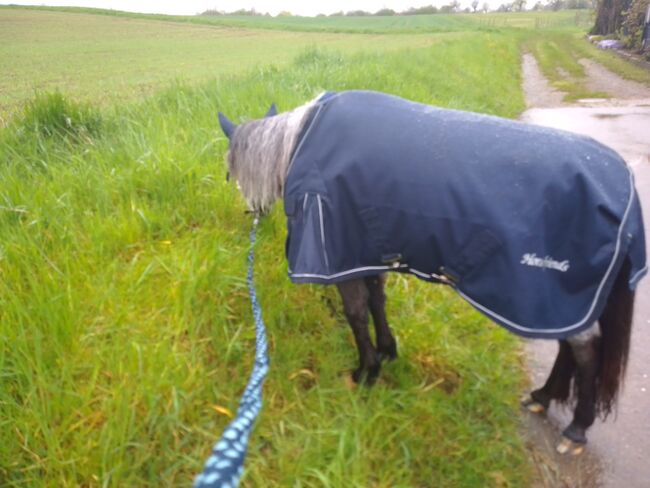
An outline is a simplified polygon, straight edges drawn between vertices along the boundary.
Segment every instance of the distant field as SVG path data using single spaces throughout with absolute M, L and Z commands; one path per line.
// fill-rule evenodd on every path
M 444 14 L 409 16 L 317 17 L 283 17 L 277 18 L 258 16 L 237 16 L 207 17 L 207 21 L 224 25 L 232 25 L 274 29 L 299 30 L 312 30 L 338 32 L 382 33 L 439 32 L 450 32 L 509 27 L 526 29 L 580 27 L 590 22 L 591 14 L 586 11 L 561 11 L 559 12 L 530 12 L 499 14 L 494 13 L 482 14 Z
M 5 117 L 36 91 L 60 90 L 76 99 L 91 100 L 96 104 L 133 99 L 151 93 L 174 80 L 190 81 L 243 72 L 262 65 L 283 65 L 308 46 L 332 49 L 345 53 L 394 50 L 406 47 L 416 48 L 432 44 L 440 38 L 420 34 L 388 36 L 275 31 L 206 25 L 191 25 L 175 22 L 153 22 L 147 19 L 52 11 L 0 8 L 0 118 Z
M 300 17 L 296 16 L 280 17 L 252 16 L 177 16 L 150 14 L 142 14 L 112 10 L 71 7 L 30 7 L 34 9 L 49 11 L 82 12 L 125 18 L 171 21 L 198 24 L 231 26 L 283 30 L 361 33 L 404 33 L 425 32 L 430 33 L 475 30 L 482 28 L 509 27 L 528 29 L 551 28 L 584 27 L 590 25 L 593 20 L 593 12 L 585 10 L 566 10 L 555 12 L 524 12 L 476 14 L 446 14 L 407 16 L 370 16 Z

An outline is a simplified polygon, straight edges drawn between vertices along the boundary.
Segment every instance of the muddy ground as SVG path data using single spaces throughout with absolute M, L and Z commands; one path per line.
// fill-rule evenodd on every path
M 538 470 L 538 486 L 551 487 L 613 487 L 640 488 L 650 486 L 650 461 L 647 454 L 650 449 L 650 278 L 646 278 L 638 287 L 633 331 L 631 352 L 626 384 L 621 398 L 617 418 L 595 423 L 588 433 L 589 445 L 581 456 L 561 456 L 554 451 L 561 431 L 570 421 L 571 412 L 552 407 L 547 416 L 525 415 L 528 442 Z M 647 224 L 650 213 L 650 87 L 623 79 L 591 60 L 581 60 L 588 77 L 585 85 L 589 90 L 608 93 L 612 99 L 581 100 L 572 105 L 562 102 L 563 94 L 554 89 L 542 75 L 533 56 L 526 54 L 523 59 L 524 89 L 529 109 L 520 118 L 526 122 L 549 126 L 586 134 L 616 149 L 633 169 Z M 557 351 L 556 341 L 528 341 L 526 348 L 532 383 L 537 386 L 543 384 Z

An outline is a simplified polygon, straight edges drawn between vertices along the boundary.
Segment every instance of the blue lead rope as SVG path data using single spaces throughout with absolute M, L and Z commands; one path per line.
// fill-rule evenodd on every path
M 243 464 L 246 456 L 248 440 L 254 423 L 262 407 L 262 386 L 269 368 L 266 333 L 261 310 L 258 302 L 254 285 L 254 248 L 258 220 L 256 216 L 250 234 L 250 248 L 248 256 L 248 267 L 247 280 L 256 329 L 256 350 L 254 366 L 248 383 L 242 396 L 237 414 L 224 431 L 220 439 L 214 447 L 211 455 L 206 462 L 203 472 L 195 478 L 194 488 L 236 488 L 243 472 Z

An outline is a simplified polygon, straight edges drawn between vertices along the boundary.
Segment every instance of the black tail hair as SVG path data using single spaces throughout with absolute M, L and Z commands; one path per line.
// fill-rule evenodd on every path
M 623 385 L 629 352 L 635 292 L 629 289 L 628 281 L 631 265 L 627 258 L 618 274 L 599 320 L 601 336 L 597 342 L 598 354 L 598 367 L 596 379 L 596 413 L 604 420 L 615 410 L 619 393 Z M 577 398 L 575 379 L 577 368 L 571 347 L 566 341 L 560 341 L 560 349 L 554 367 L 555 374 L 550 374 L 553 379 L 546 393 L 549 397 L 561 403 L 574 402 Z
M 620 391 L 623 385 L 629 353 L 635 293 L 627 286 L 631 267 L 630 259 L 626 259 L 620 270 L 608 299 L 604 310 L 599 319 L 601 334 L 599 349 L 600 358 L 597 379 L 596 412 L 604 419 L 615 409 Z

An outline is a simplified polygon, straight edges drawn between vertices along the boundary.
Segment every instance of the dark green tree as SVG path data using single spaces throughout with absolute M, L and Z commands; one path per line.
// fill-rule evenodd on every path
M 630 6 L 632 0 L 600 0 L 597 7 L 595 24 L 591 31 L 591 34 L 602 35 L 606 35 L 618 33 L 622 25 L 624 18 L 624 13 Z

